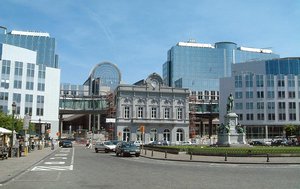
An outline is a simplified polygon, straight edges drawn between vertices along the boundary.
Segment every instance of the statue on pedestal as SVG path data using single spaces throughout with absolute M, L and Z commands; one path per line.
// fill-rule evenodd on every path
M 227 113 L 228 113 L 232 112 L 234 105 L 234 99 L 232 94 L 230 94 L 227 100 Z

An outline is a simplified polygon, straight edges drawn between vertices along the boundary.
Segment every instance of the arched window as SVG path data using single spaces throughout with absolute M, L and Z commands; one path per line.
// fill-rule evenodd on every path
M 164 141 L 168 141 L 169 143 L 170 139 L 170 130 L 169 129 L 165 129 L 163 133 L 163 139 Z
M 150 141 L 156 141 L 157 139 L 157 130 L 155 129 L 151 129 L 150 132 Z
M 176 141 L 178 142 L 182 142 L 183 140 L 183 135 L 184 133 L 182 129 L 177 129 L 176 134 Z
M 123 141 L 130 141 L 130 132 L 129 128 L 124 128 L 123 131 Z

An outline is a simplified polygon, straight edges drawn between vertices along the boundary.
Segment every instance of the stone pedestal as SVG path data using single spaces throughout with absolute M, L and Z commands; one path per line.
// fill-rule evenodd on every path
M 245 138 L 245 134 L 242 130 L 238 124 L 238 117 L 236 113 L 234 113 L 230 112 L 225 115 L 225 124 L 221 126 L 218 132 L 218 140 L 217 145 L 222 146 L 242 146 L 247 145 Z

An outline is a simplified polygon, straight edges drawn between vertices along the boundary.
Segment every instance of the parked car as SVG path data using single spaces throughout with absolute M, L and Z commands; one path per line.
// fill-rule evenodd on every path
M 155 141 L 148 143 L 148 145 L 153 146 L 168 146 L 169 145 L 168 141 L 161 140 L 159 141 Z
M 72 141 L 68 140 L 64 140 L 63 142 L 62 140 L 62 147 L 65 148 L 72 148 Z
M 132 143 L 136 145 L 138 147 L 140 147 L 142 144 L 142 142 L 138 141 L 132 141 Z
M 115 154 L 116 152 L 116 156 L 128 156 L 135 155 L 137 157 L 141 156 L 140 155 L 140 148 L 135 145 L 134 143 L 130 142 L 119 142 L 116 147 Z
M 96 142 L 95 147 L 95 152 L 98 153 L 100 151 L 104 151 L 106 153 L 115 151 L 116 145 L 112 143 L 114 142 L 110 141 L 98 141 L 100 142 Z
M 279 146 L 288 145 L 286 140 L 279 139 L 277 140 L 273 140 L 271 144 L 271 146 Z
M 251 142 L 248 144 L 255 146 L 263 146 L 267 145 L 263 142 L 261 141 L 255 140 Z

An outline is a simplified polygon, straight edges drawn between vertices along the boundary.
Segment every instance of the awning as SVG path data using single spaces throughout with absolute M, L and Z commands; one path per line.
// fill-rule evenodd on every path
M 5 128 L 0 127 L 0 134 L 11 134 L 12 132 L 12 131 Z

